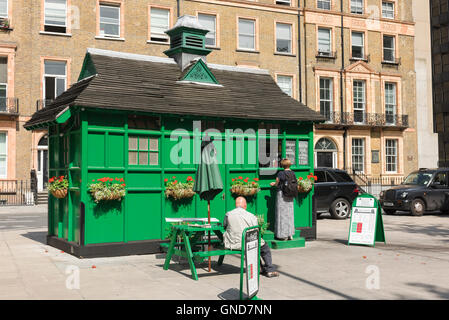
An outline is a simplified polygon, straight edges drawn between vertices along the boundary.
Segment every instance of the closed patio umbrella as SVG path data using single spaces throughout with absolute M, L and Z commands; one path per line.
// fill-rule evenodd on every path
M 223 191 L 223 184 L 217 161 L 217 151 L 212 141 L 203 141 L 201 147 L 201 156 L 197 171 L 193 190 L 199 195 L 201 200 L 207 200 L 208 204 L 208 222 L 210 225 L 210 201 L 214 199 L 216 195 Z M 208 233 L 208 250 L 210 250 L 210 230 Z M 209 256 L 209 273 L 211 269 L 211 259 Z

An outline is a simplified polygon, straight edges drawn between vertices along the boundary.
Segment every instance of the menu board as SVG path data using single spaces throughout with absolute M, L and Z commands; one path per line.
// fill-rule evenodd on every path
M 296 161 L 296 141 L 294 140 L 286 140 L 286 158 L 290 160 L 291 160 L 292 164 L 294 165 Z
M 349 238 L 349 243 L 371 245 L 374 243 L 376 223 L 377 213 L 377 208 L 354 207 L 352 211 Z
M 253 229 L 246 232 L 245 237 L 245 264 L 247 284 L 248 293 L 247 293 L 249 300 L 257 294 L 259 287 L 259 229 Z
M 309 155 L 308 148 L 308 141 L 301 141 L 300 139 L 299 143 L 298 158 L 299 162 L 297 163 L 300 165 L 307 165 L 309 164 L 308 153 Z
M 361 194 L 353 201 L 353 205 L 351 211 L 351 218 L 350 223 L 348 244 L 357 244 L 374 246 L 376 241 L 377 242 L 381 241 L 385 243 L 385 235 L 380 205 L 375 197 L 369 194 Z

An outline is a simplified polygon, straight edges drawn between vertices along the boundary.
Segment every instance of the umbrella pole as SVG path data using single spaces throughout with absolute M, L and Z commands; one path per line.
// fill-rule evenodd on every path
M 210 231 L 208 231 L 208 251 L 210 251 L 211 247 Z M 208 200 L 208 223 L 210 226 L 210 200 Z M 209 255 L 208 264 L 208 271 L 211 272 L 211 258 Z

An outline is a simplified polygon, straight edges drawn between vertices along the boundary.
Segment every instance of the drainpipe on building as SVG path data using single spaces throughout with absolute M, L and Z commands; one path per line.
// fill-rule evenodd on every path
M 179 18 L 181 16 L 180 11 L 181 4 L 181 0 L 177 0 L 177 17 Z
M 344 49 L 344 23 L 343 0 L 340 0 L 340 4 L 341 8 L 340 7 L 341 15 L 341 53 L 342 51 L 341 58 L 340 83 L 340 110 L 341 114 L 340 119 L 343 120 L 344 114 L 344 83 L 343 79 L 344 69 L 345 58 Z M 345 126 L 344 130 L 343 139 L 343 169 L 346 170 L 346 155 L 347 133 L 347 129 Z

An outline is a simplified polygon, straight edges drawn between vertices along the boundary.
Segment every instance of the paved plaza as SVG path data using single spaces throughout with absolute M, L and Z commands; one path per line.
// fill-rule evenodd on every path
M 280 273 L 280 278 L 261 278 L 259 297 L 265 300 L 326 299 L 449 299 L 449 215 L 429 214 L 419 218 L 400 214 L 392 216 L 383 215 L 387 244 L 379 243 L 374 247 L 347 246 L 349 220 L 337 221 L 323 215 L 318 221 L 318 240 L 306 242 L 306 248 L 272 250 L 273 261 Z M 180 300 L 201 299 L 238 299 L 240 260 L 238 256 L 226 256 L 222 267 L 216 266 L 216 257 L 212 263 L 212 272 L 207 273 L 207 263 L 198 266 L 199 281 L 191 280 L 189 266 L 184 263 L 172 262 L 169 270 L 163 271 L 164 254 L 88 259 L 79 259 L 45 244 L 47 216 L 45 206 L 28 207 L 0 207 L 0 299 L 171 299 Z

